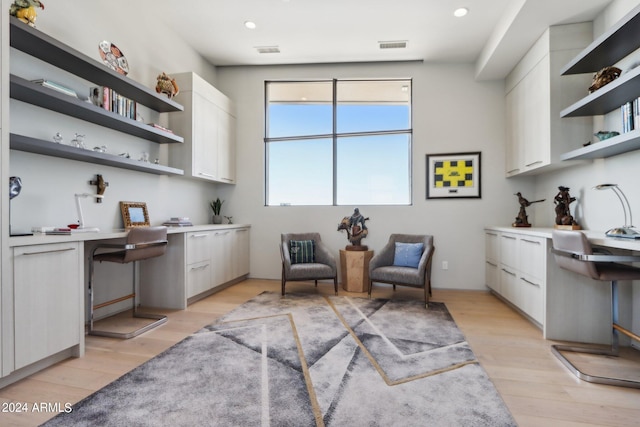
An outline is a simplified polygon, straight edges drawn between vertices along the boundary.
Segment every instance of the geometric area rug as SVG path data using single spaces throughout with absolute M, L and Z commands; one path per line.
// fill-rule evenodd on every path
M 73 406 L 72 412 L 60 414 L 43 425 L 48 426 L 296 426 L 516 426 L 514 420 L 443 303 L 431 302 L 427 310 L 419 300 L 395 300 L 325 296 L 310 294 L 288 294 L 284 297 L 277 293 L 264 292 Z

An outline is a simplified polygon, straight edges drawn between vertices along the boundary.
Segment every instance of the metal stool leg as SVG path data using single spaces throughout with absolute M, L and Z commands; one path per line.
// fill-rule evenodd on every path
M 94 268 L 93 253 L 92 253 L 89 266 L 89 310 L 90 314 L 88 335 L 92 335 L 124 339 L 128 339 L 139 335 L 167 322 L 167 316 L 147 313 L 139 313 L 137 309 L 136 299 L 135 301 L 136 291 L 135 287 L 137 278 L 136 275 L 137 262 L 133 263 L 134 274 L 133 279 L 133 291 L 130 295 L 97 305 L 94 305 L 94 294 L 93 290 L 94 272 Z M 132 298 L 133 300 L 133 317 L 138 318 L 151 319 L 155 321 L 133 331 L 123 333 L 98 330 L 94 330 L 94 312 L 95 308 L 99 308 Z
M 584 372 L 579 369 L 566 357 L 560 351 L 585 353 L 597 355 L 610 356 L 618 356 L 619 352 L 619 330 L 628 335 L 633 336 L 634 335 L 618 325 L 618 290 L 617 281 L 611 281 L 611 304 L 612 334 L 611 347 L 609 351 L 595 349 L 584 347 L 565 345 L 552 345 L 551 350 L 554 355 L 577 377 L 585 381 L 594 383 L 635 388 L 640 388 L 640 381 L 620 378 L 616 378 L 593 375 Z

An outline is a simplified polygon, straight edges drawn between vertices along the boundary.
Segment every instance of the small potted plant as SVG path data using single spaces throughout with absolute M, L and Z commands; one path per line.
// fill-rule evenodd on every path
M 225 202 L 219 199 L 221 198 L 217 198 L 216 200 L 210 202 L 210 205 L 213 212 L 213 218 L 212 220 L 213 224 L 221 224 L 222 222 L 222 216 L 220 215 L 222 204 Z

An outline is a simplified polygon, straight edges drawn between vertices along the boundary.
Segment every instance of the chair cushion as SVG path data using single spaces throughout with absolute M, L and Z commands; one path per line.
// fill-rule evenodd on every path
M 410 267 L 388 266 L 382 266 L 384 267 L 379 267 L 370 272 L 370 278 L 372 281 L 376 281 L 388 283 L 394 283 L 417 287 L 423 287 L 425 283 L 424 276 L 420 274 L 420 269 Z
M 291 240 L 289 244 L 290 259 L 292 264 L 307 263 L 315 263 L 315 240 L 303 240 L 299 241 L 295 240 Z
M 399 266 L 417 268 L 424 248 L 424 243 L 409 243 L 396 242 L 393 266 Z

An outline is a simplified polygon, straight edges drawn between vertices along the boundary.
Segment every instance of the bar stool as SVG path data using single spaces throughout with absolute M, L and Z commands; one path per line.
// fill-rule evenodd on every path
M 611 348 L 607 351 L 591 348 L 566 345 L 552 345 L 552 353 L 562 361 L 564 365 L 579 378 L 588 382 L 636 388 L 640 388 L 640 381 L 630 379 L 606 377 L 588 374 L 575 367 L 560 351 L 585 353 L 609 356 L 619 356 L 619 332 L 636 340 L 640 340 L 640 336 L 624 328 L 618 324 L 618 280 L 640 280 L 640 268 L 624 264 L 618 262 L 640 262 L 640 256 L 631 256 L 604 254 L 594 254 L 593 249 L 585 234 L 579 231 L 553 230 L 552 235 L 553 246 L 552 252 L 559 267 L 600 281 L 609 281 L 611 288 L 611 317 L 612 329 Z
M 88 285 L 89 299 L 89 327 L 88 334 L 125 339 L 132 338 L 166 322 L 168 317 L 161 315 L 138 312 L 135 300 L 136 272 L 136 261 L 143 260 L 160 256 L 165 253 L 167 245 L 167 227 L 134 227 L 128 232 L 125 244 L 99 244 L 92 251 L 89 260 L 89 281 Z M 113 262 L 123 264 L 134 262 L 133 293 L 102 303 L 94 305 L 94 264 L 96 262 Z M 151 319 L 156 321 L 130 332 L 114 332 L 94 329 L 94 310 L 127 300 L 133 298 L 133 317 Z M 111 251 L 98 253 L 96 252 L 109 248 Z

